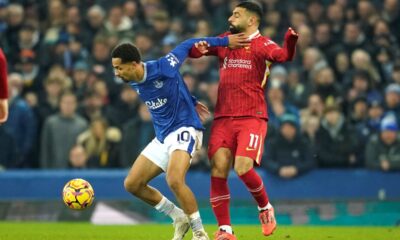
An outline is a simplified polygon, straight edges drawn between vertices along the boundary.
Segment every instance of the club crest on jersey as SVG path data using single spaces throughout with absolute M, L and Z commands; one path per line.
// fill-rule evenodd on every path
M 154 86 L 154 87 L 159 89 L 163 87 L 163 81 L 159 80 L 157 80 L 153 82 Z

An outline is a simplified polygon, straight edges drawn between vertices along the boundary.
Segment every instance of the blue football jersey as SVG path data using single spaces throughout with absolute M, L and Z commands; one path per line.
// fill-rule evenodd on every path
M 139 82 L 130 82 L 131 87 L 137 91 L 141 99 L 147 106 L 151 114 L 157 139 L 162 143 L 167 135 L 172 132 L 183 126 L 193 127 L 199 130 L 204 130 L 195 108 L 196 103 L 196 99 L 192 97 L 179 71 L 179 67 L 182 65 L 194 43 L 203 40 L 208 42 L 212 46 L 228 46 L 228 38 L 211 37 L 209 38 L 196 38 L 187 40 L 180 44 L 167 55 L 157 60 L 144 62 L 144 78 Z

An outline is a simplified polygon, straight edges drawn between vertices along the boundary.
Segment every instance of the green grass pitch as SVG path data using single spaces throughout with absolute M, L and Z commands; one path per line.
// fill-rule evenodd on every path
M 86 223 L 37 223 L 15 222 L 0 222 L 0 240 L 68 240 L 72 239 L 93 240 L 148 240 L 171 239 L 173 230 L 172 225 L 160 224 L 152 224 L 129 226 L 116 225 L 112 226 L 97 226 Z M 275 233 L 271 236 L 266 238 L 261 235 L 259 226 L 255 225 L 237 225 L 234 229 L 239 240 L 256 240 L 260 239 L 281 240 L 349 240 L 357 239 L 366 240 L 393 240 L 400 239 L 400 227 L 338 227 L 304 226 L 279 226 Z M 211 237 L 216 226 L 211 225 L 205 225 Z M 190 231 L 184 239 L 191 239 Z

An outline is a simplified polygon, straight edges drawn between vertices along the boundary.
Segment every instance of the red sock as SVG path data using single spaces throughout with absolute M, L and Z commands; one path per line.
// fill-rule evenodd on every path
M 251 170 L 250 170 L 246 173 L 238 177 L 240 177 L 240 178 L 244 183 L 247 187 L 250 193 L 251 193 L 258 204 L 259 207 L 264 207 L 268 204 L 269 200 L 266 192 L 265 187 L 261 178 L 256 172 L 253 167 Z
M 229 206 L 230 198 L 229 187 L 228 189 L 227 179 L 215 177 L 211 177 L 211 186 L 210 201 L 214 214 L 216 217 L 219 226 L 224 225 L 231 225 L 230 218 Z

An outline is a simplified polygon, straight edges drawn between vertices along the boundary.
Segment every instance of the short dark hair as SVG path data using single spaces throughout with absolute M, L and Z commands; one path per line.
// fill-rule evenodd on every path
M 121 43 L 112 50 L 111 54 L 112 58 L 120 58 L 122 62 L 122 63 L 133 62 L 133 61 L 139 63 L 141 60 L 141 55 L 139 50 L 134 44 L 130 43 Z
M 256 14 L 259 18 L 261 20 L 263 13 L 263 9 L 261 4 L 255 1 L 242 1 L 235 7 L 239 7 L 244 8 L 249 11 Z

